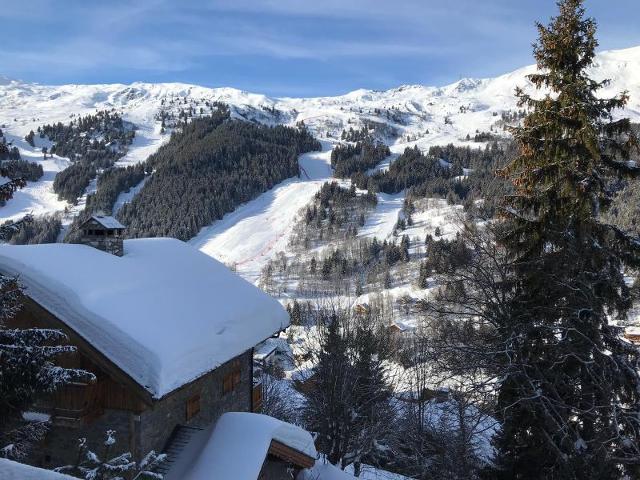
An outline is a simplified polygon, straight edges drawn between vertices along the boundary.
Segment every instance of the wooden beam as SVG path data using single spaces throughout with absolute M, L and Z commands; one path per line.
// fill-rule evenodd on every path
M 268 453 L 272 455 L 296 466 L 302 469 L 311 468 L 315 463 L 316 459 L 284 444 L 274 439 L 271 442 Z

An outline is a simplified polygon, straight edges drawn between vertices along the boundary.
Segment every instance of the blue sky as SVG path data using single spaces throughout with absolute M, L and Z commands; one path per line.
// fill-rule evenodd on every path
M 439 85 L 452 82 L 463 76 L 484 77 L 497 75 L 532 63 L 531 44 L 535 39 L 534 20 L 547 21 L 555 11 L 555 0 L 164 0 L 0 0 L 2 31 L 0 53 L 0 75 L 42 83 L 100 83 L 144 81 L 177 81 L 213 86 L 230 86 L 272 95 L 309 96 L 341 94 L 357 88 L 383 89 L 405 84 Z M 640 0 L 586 0 L 587 12 L 598 20 L 601 50 L 640 45 Z

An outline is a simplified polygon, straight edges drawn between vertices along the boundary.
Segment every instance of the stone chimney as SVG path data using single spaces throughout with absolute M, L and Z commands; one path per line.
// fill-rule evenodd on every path
M 109 216 L 94 214 L 86 221 L 81 225 L 82 235 L 79 243 L 85 244 L 120 257 L 123 256 L 123 240 L 126 227 L 124 226 L 113 217 Z

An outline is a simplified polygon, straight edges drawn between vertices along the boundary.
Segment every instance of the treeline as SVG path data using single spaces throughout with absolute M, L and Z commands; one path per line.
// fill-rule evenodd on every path
M 359 296 L 368 291 L 373 292 L 383 288 L 390 288 L 397 281 L 402 280 L 403 276 L 397 273 L 392 274 L 392 269 L 397 270 L 407 266 L 410 259 L 410 238 L 404 234 L 399 240 L 387 240 L 381 241 L 376 238 L 351 238 L 343 241 L 338 247 L 325 249 L 320 256 L 300 255 L 290 259 L 282 252 L 262 269 L 260 280 L 260 286 L 269 293 L 282 293 L 291 280 L 295 280 L 298 296 L 321 296 L 334 294 Z
M 400 261 L 409 262 L 409 236 L 403 236 L 400 242 L 385 240 L 381 243 L 375 236 L 372 240 L 366 239 L 361 240 L 357 256 L 348 254 L 340 248 L 333 249 L 329 255 L 325 257 L 318 263 L 313 257 L 310 261 L 309 268 L 310 273 L 320 275 L 323 279 L 328 280 L 336 275 L 340 277 L 351 276 L 357 273 L 365 271 L 369 267 L 383 264 L 389 267 L 396 265 Z
M 131 144 L 135 135 L 135 131 L 132 124 L 125 122 L 117 112 L 104 110 L 92 115 L 87 115 L 73 120 L 68 124 L 57 123 L 40 126 L 36 132 L 40 138 L 46 138 L 53 143 L 50 149 L 50 153 L 69 158 L 73 161 L 82 159 L 86 162 L 95 162 L 97 167 L 106 168 L 121 155 L 126 147 Z M 34 136 L 32 131 L 24 138 L 34 146 L 33 140 Z
M 407 196 L 415 198 L 431 197 L 446 198 L 452 203 L 464 202 L 471 209 L 475 200 L 483 200 L 486 215 L 492 216 L 497 201 L 511 190 L 508 183 L 495 175 L 496 170 L 504 166 L 515 154 L 516 148 L 513 142 L 494 142 L 481 149 L 473 149 L 468 147 L 444 146 L 432 146 L 426 154 L 415 147 L 405 149 L 404 153 L 393 162 L 386 172 L 377 172 L 370 176 L 360 173 L 351 177 L 359 188 L 393 194 L 408 189 Z
M 320 143 L 312 137 L 305 128 L 269 127 L 231 119 L 228 107 L 219 107 L 211 116 L 194 119 L 179 131 L 174 131 L 169 142 L 148 159 L 146 168 L 154 173 L 136 197 L 119 212 L 118 217 L 128 228 L 129 235 L 133 237 L 156 236 L 169 236 L 185 240 L 193 237 L 202 228 L 232 211 L 239 205 L 254 198 L 285 179 L 299 174 L 298 157 L 302 153 L 321 148 Z
M 11 159 L 2 162 L 2 168 L 4 172 L 4 175 L 11 179 L 23 178 L 25 180 L 34 182 L 40 179 L 44 173 L 42 165 L 37 163 L 19 159 Z
M 9 244 L 18 245 L 36 244 L 51 243 L 55 243 L 62 228 L 61 219 L 57 216 L 44 216 L 40 217 L 30 218 L 29 221 L 25 222 L 17 229 L 5 229 L 5 239 Z M 9 225 L 13 222 L 9 221 L 3 225 Z
M 95 167 L 91 165 L 78 162 L 71 165 L 57 174 L 54 179 L 53 188 L 54 192 L 58 194 L 58 197 L 71 203 L 75 203 L 85 190 L 91 181 L 96 176 L 97 172 Z
M 120 158 L 126 154 L 128 146 L 132 143 L 135 133 L 134 125 L 125 122 L 116 111 L 100 111 L 95 114 L 77 118 L 65 125 L 60 122 L 37 127 L 37 135 L 41 138 L 45 138 L 53 143 L 48 152 L 46 146 L 42 149 L 44 156 L 48 153 L 70 158 L 73 164 L 55 176 L 53 187 L 54 191 L 60 198 L 75 203 L 82 194 L 90 182 L 97 174 L 97 170 L 109 168 Z M 35 134 L 32 130 L 24 139 L 35 147 Z
M 148 173 L 146 169 L 146 161 L 140 164 L 124 167 L 113 167 L 103 172 L 98 178 L 96 186 L 96 192 L 88 195 L 85 207 L 74 219 L 67 232 L 65 238 L 65 242 L 75 243 L 79 241 L 81 236 L 80 226 L 94 213 L 98 213 L 111 215 L 113 212 L 114 205 L 119 195 L 128 191 L 140 183 Z
M 111 214 L 115 203 L 119 195 L 128 191 L 140 183 L 148 173 L 145 162 L 140 164 L 129 166 L 122 168 L 112 168 L 104 171 L 97 180 L 97 188 L 95 193 L 88 196 L 85 209 L 92 213 L 101 211 L 107 214 Z
M 20 154 L 18 148 L 14 146 L 7 142 L 4 136 L 2 129 L 0 129 L 0 160 L 16 160 L 20 159 Z
M 363 173 L 374 167 L 391 154 L 389 147 L 381 143 L 375 142 L 372 139 L 368 138 L 362 141 L 358 141 L 355 145 L 347 144 L 342 144 L 337 146 L 332 150 L 331 157 L 331 164 L 334 169 L 334 173 L 336 177 L 347 178 L 358 172 Z
M 4 206 L 8 200 L 12 198 L 14 193 L 19 189 L 24 188 L 28 179 L 39 178 L 42 174 L 42 169 L 29 162 L 24 162 L 20 160 L 20 154 L 17 148 L 12 146 L 6 142 L 6 138 L 0 128 L 0 176 L 8 178 L 8 181 L 0 183 L 0 206 Z
M 348 130 L 343 130 L 341 134 L 341 138 L 343 141 L 354 142 L 372 142 L 373 140 L 372 134 L 368 127 L 364 127 L 363 129 L 355 129 L 351 126 Z
M 435 240 L 431 235 L 427 235 L 425 239 L 425 248 L 426 256 L 425 260 L 420 263 L 418 282 L 418 287 L 423 289 L 428 287 L 428 279 L 434 274 L 443 274 L 461 267 L 468 264 L 471 258 L 472 252 L 462 237 L 458 234 L 453 240 L 448 240 L 443 238 Z
M 299 222 L 295 224 L 290 243 L 308 249 L 314 244 L 321 241 L 329 241 L 336 239 L 352 238 L 356 236 L 359 228 L 364 225 L 366 213 L 377 205 L 377 196 L 370 192 L 363 194 L 358 194 L 354 185 L 349 188 L 342 187 L 336 182 L 326 182 L 316 194 L 311 204 L 307 206 Z
M 404 149 L 404 153 L 395 160 L 386 172 L 377 172 L 370 176 L 358 176 L 353 179 L 359 187 L 389 193 L 397 193 L 409 187 L 416 186 L 437 178 L 449 179 L 462 172 L 445 165 L 436 157 L 422 154 L 418 147 Z
M 472 140 L 477 143 L 494 142 L 500 140 L 500 136 L 490 132 L 482 132 L 476 131 L 476 132 L 473 138 L 468 134 L 466 138 L 467 142 L 468 141 Z

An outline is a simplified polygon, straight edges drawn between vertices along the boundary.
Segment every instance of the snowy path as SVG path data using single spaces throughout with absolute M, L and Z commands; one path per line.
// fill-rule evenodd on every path
M 144 178 L 136 185 L 125 192 L 120 193 L 115 202 L 111 213 L 115 216 L 124 205 L 131 202 L 133 199 L 142 189 L 147 180 L 150 178 L 150 174 Z
M 392 195 L 383 193 L 378 193 L 378 203 L 375 210 L 367 219 L 366 224 L 359 230 L 358 237 L 376 237 L 381 240 L 387 239 L 391 237 L 399 215 L 403 205 L 405 196 L 404 192 Z
M 161 134 L 160 127 L 156 122 L 149 124 L 137 124 L 134 140 L 129 147 L 127 154 L 116 162 L 116 166 L 125 167 L 137 164 L 146 160 L 151 155 L 157 151 L 162 144 L 169 140 L 170 136 Z
M 401 154 L 397 152 L 393 153 L 387 157 L 380 163 L 373 168 L 368 170 L 366 174 L 370 176 L 376 173 L 380 172 L 384 172 L 388 170 L 390 166 Z
M 329 142 L 322 142 L 322 151 L 308 153 L 301 156 L 299 161 L 303 171 L 302 178 L 288 179 L 251 201 L 241 206 L 210 226 L 203 228 L 199 234 L 188 242 L 193 246 L 227 264 L 236 266 L 238 273 L 252 282 L 256 282 L 264 265 L 277 252 L 286 249 L 297 213 L 308 203 L 323 183 L 331 177 L 330 154 L 333 145 Z

